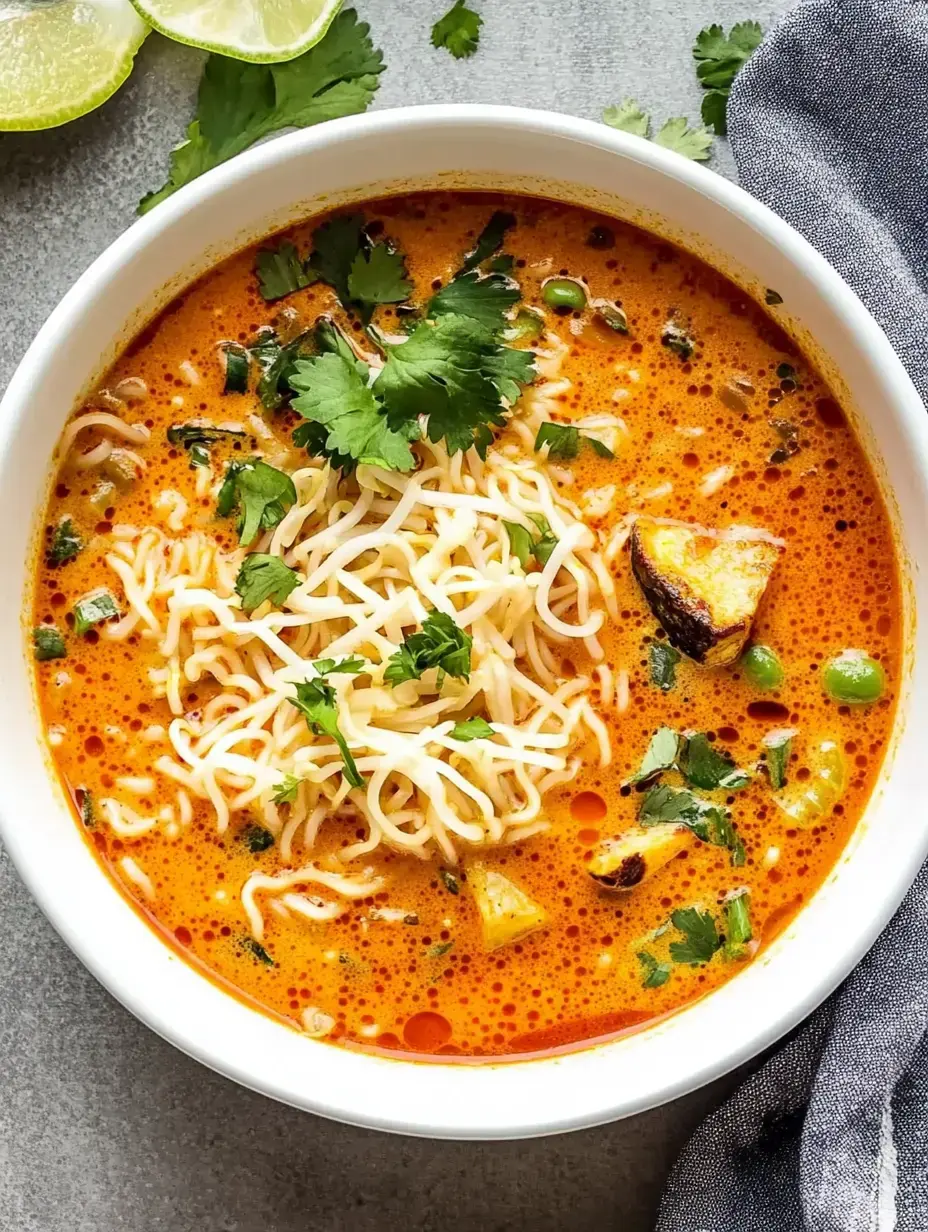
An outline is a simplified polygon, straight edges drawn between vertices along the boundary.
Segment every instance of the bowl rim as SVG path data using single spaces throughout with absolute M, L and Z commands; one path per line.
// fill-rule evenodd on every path
M 840 959 L 831 958 L 826 974 L 804 982 L 802 994 L 723 1049 L 715 1041 L 692 1064 L 668 1069 L 632 1098 L 613 1093 L 603 1079 L 606 1071 L 584 1061 L 655 1034 L 660 1026 L 621 1040 L 561 1056 L 475 1065 L 413 1064 L 301 1040 L 301 1045 L 319 1050 L 315 1066 L 356 1072 L 345 1096 L 325 1096 L 236 1056 L 235 1052 L 178 1023 L 175 1009 L 156 1003 L 142 988 L 115 971 L 99 945 L 77 926 L 73 904 L 61 903 L 47 892 L 41 869 L 10 804 L 4 776 L 0 773 L 0 834 L 22 879 L 58 933 L 96 977 L 135 1016 L 179 1049 L 242 1085 L 308 1111 L 356 1125 L 434 1137 L 490 1139 L 537 1136 L 592 1126 L 643 1111 L 688 1093 L 737 1067 L 786 1034 L 833 990 L 864 955 L 900 903 L 928 851 L 928 827 L 899 859 L 884 881 L 880 899 L 843 942 Z M 646 165 L 734 215 L 776 246 L 828 301 L 835 315 L 851 332 L 898 410 L 899 430 L 917 462 L 922 489 L 928 475 L 928 421 L 919 396 L 881 329 L 843 279 L 803 237 L 766 207 L 729 180 L 653 144 L 592 121 L 544 111 L 480 104 L 442 104 L 377 111 L 290 133 L 249 150 L 196 179 L 136 222 L 93 261 L 49 316 L 19 364 L 0 403 L 0 470 L 9 466 L 15 426 L 28 410 L 29 392 L 56 341 L 126 262 L 162 237 L 193 206 L 222 198 L 227 190 L 279 164 L 301 161 L 314 152 L 360 137 L 400 138 L 412 129 L 478 127 L 523 131 L 576 142 Z M 382 1082 L 395 1099 L 402 1086 L 384 1077 L 384 1065 L 408 1078 L 417 1070 L 426 1089 L 431 1075 L 457 1073 L 456 1082 L 482 1090 L 487 1073 L 515 1094 L 537 1088 L 545 1066 L 550 1077 L 560 1071 L 559 1087 L 593 1077 L 592 1089 L 571 1100 L 563 1097 L 557 1113 L 525 1115 L 515 1106 L 500 1120 L 498 1105 L 469 1123 L 422 1098 L 393 1110 L 381 1095 L 373 1108 L 368 1086 Z M 745 977 L 741 976 L 696 1004 L 708 1007 Z M 217 993 L 254 1016 L 260 1014 L 215 987 Z M 678 1022 L 694 1011 L 692 1007 L 672 1017 Z M 502 1074 L 519 1075 L 537 1074 L 510 1082 Z M 192 964 L 182 964 L 205 983 Z M 352 1063 L 336 1062 L 333 1052 Z

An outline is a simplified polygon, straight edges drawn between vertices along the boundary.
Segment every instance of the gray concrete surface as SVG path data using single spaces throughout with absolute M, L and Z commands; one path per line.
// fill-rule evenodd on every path
M 383 1232 L 436 1229 L 642 1231 L 652 1228 L 662 1181 L 689 1132 L 736 1081 L 732 1077 L 661 1110 L 594 1131 L 528 1143 L 448 1144 L 389 1137 L 330 1123 L 287 1109 L 237 1087 L 187 1059 L 134 1020 L 99 987 L 49 927 L 0 851 L 0 1212 L 1 1232 Z M 437 101 L 489 101 L 542 107 L 597 118 L 603 106 L 632 94 L 660 121 L 673 114 L 698 115 L 699 98 L 688 50 L 702 25 L 754 16 L 765 23 L 788 3 L 772 0 L 475 0 L 487 23 L 477 57 L 459 64 L 428 46 L 429 25 L 447 6 L 444 0 L 357 0 L 388 62 L 376 106 Z M 0 390 L 42 321 L 75 278 L 132 220 L 139 195 L 163 181 L 168 149 L 180 138 L 191 111 L 201 60 L 198 54 L 153 35 L 142 50 L 132 78 L 109 103 L 88 117 L 50 133 L 0 135 Z M 731 161 L 722 141 L 715 169 L 729 174 Z

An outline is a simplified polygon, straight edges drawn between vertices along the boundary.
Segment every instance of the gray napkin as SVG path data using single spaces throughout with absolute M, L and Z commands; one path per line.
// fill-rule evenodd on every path
M 928 870 L 923 869 L 895 918 L 848 981 L 694 1135 L 670 1176 L 657 1225 L 663 1232 L 928 1232 Z M 742 185 L 802 232 L 844 276 L 883 328 L 921 393 L 928 401 L 928 5 L 907 0 L 806 0 L 776 27 L 737 77 L 728 111 L 732 146 Z

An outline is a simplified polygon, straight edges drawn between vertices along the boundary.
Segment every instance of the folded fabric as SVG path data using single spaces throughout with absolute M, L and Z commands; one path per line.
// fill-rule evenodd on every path
M 928 1228 L 928 873 L 924 868 L 897 914 L 866 958 L 834 995 L 695 1133 L 670 1176 L 658 1220 L 658 1232 L 920 1232 Z M 731 142 L 742 185 L 803 233 L 844 276 L 883 328 L 923 397 L 928 402 L 928 4 L 911 0 L 805 0 L 773 30 L 736 79 L 727 111 Z

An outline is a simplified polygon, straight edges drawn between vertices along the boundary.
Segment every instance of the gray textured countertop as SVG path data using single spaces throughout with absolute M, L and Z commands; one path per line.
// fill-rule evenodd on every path
M 553 1230 L 646 1232 L 653 1224 L 662 1181 L 688 1133 L 735 1082 L 731 1077 L 662 1109 L 602 1129 L 525 1143 L 452 1144 L 391 1137 L 325 1122 L 244 1091 L 188 1059 L 137 1022 L 100 987 L 54 934 L 0 850 L 0 931 L 5 955 L 0 994 L 0 1231 L 9 1232 L 389 1232 L 393 1229 Z M 430 24 L 447 6 L 443 0 L 356 0 L 388 62 L 375 106 L 444 101 L 524 104 L 597 118 L 603 105 L 633 94 L 660 121 L 671 115 L 698 116 L 699 99 L 690 56 L 691 39 L 703 25 L 755 17 L 765 22 L 788 3 L 767 0 L 475 0 L 486 21 L 479 55 L 459 64 L 427 45 Z M 0 390 L 50 309 L 90 261 L 132 222 L 138 196 L 163 182 L 167 151 L 181 136 L 191 114 L 201 56 L 153 35 L 143 48 L 131 79 L 108 105 L 55 132 L 0 136 Z M 725 174 L 732 165 L 723 141 L 713 165 Z

